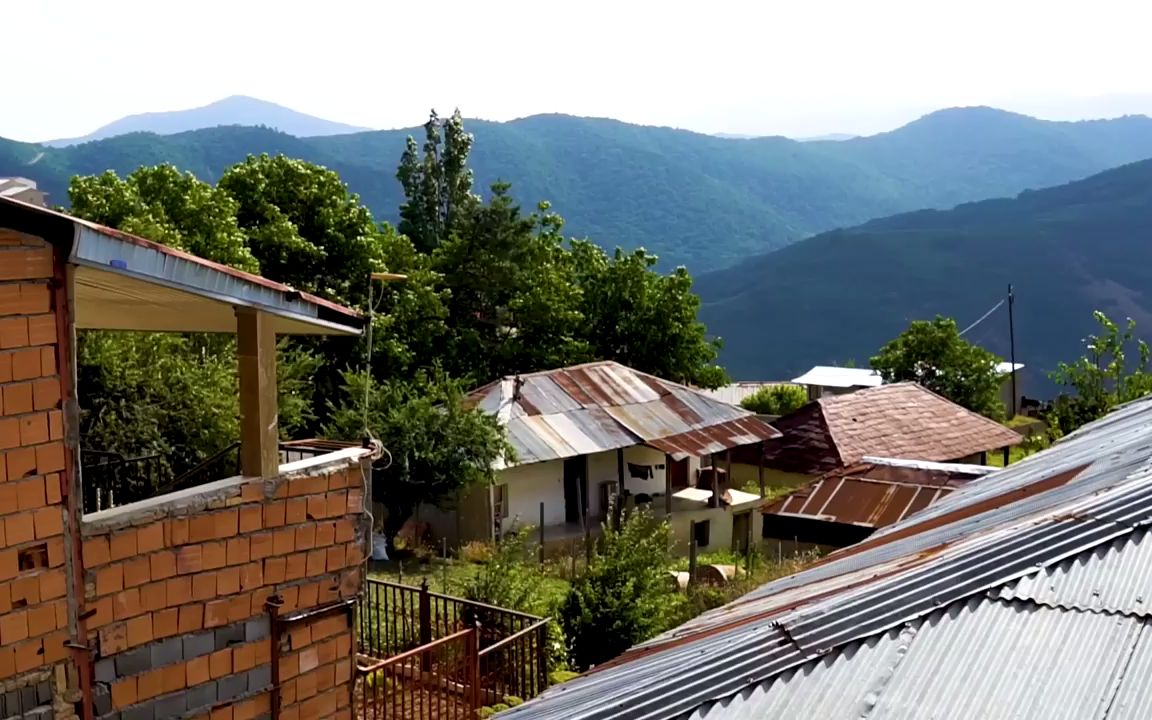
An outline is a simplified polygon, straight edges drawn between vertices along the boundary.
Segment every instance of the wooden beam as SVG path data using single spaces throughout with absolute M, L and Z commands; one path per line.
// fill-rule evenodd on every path
M 276 365 L 276 339 L 271 317 L 265 313 L 244 308 L 236 309 L 241 445 L 241 473 L 248 477 L 275 477 L 279 472 L 277 382 Z

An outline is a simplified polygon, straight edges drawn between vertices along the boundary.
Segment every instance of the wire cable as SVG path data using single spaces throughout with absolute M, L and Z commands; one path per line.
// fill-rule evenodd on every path
M 960 332 L 959 335 L 962 336 L 974 328 L 986 319 L 1006 302 L 1006 300 L 1002 299 L 973 323 Z

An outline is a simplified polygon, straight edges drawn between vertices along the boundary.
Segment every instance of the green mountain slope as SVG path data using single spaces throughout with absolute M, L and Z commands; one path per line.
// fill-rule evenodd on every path
M 947 211 L 920 211 L 877 220 L 853 228 L 824 233 L 721 271 L 701 275 L 696 285 L 704 300 L 702 315 L 710 330 L 726 339 L 722 359 L 735 378 L 787 379 L 814 365 L 853 360 L 862 366 L 883 343 L 903 330 L 910 321 L 940 314 L 955 317 L 962 327 L 974 322 L 1006 294 L 1008 283 L 1014 284 L 1017 358 L 1029 366 L 1024 391 L 1048 391 L 1046 375 L 1060 361 L 1081 355 L 1081 339 L 1095 329 L 1090 313 L 1097 308 L 1118 319 L 1133 317 L 1145 335 L 1152 335 L 1152 268 L 1152 160 L 1109 170 L 1081 181 L 1001 199 L 966 204 Z M 971 331 L 966 337 L 1006 357 L 1009 349 L 1008 317 L 1003 307 Z
M 723 267 L 751 254 L 766 252 L 819 232 L 917 208 L 940 207 L 1070 181 L 1127 162 L 1152 157 L 1152 120 L 1142 117 L 1075 123 L 1053 123 L 986 108 L 943 110 L 890 133 L 842 141 L 797 142 L 783 138 L 727 139 L 678 130 L 559 115 L 540 115 L 504 123 L 469 121 L 476 143 L 472 161 L 480 188 L 500 178 L 514 182 L 514 195 L 528 206 L 546 198 L 568 221 L 570 234 L 591 237 L 603 245 L 643 246 L 660 254 L 667 265 L 684 263 L 696 272 Z M 171 135 L 131 134 L 65 148 L 48 148 L 0 140 L 0 174 L 33 177 L 60 202 L 70 175 L 112 169 L 125 173 L 141 165 L 169 161 L 208 180 L 249 153 L 282 152 L 336 169 L 382 218 L 394 220 L 401 193 L 394 174 L 409 129 L 300 139 L 265 128 L 232 126 Z

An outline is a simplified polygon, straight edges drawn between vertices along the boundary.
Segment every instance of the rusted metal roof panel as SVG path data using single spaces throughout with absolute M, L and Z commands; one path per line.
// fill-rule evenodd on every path
M 677 460 L 690 456 L 697 457 L 717 453 L 730 448 L 778 437 L 779 433 L 770 426 L 754 418 L 742 418 L 666 437 L 650 440 L 646 443 L 671 455 Z
M 703 395 L 694 390 L 631 369 L 610 361 L 521 376 L 491 383 L 469 394 L 468 403 L 497 417 L 508 429 L 508 437 L 517 454 L 516 464 L 545 461 L 644 444 L 665 448 L 678 459 L 688 455 L 705 455 L 779 436 L 778 432 L 751 413 Z
M 552 414 L 569 412 L 580 409 L 582 405 L 560 387 L 553 378 L 546 376 L 532 377 L 524 383 L 521 389 L 522 401 L 531 405 L 535 410 L 532 414 Z
M 983 474 L 972 476 L 963 465 L 951 470 L 947 464 L 933 463 L 930 468 L 898 467 L 883 465 L 858 465 L 843 471 L 833 471 L 764 508 L 765 514 L 787 514 L 834 522 L 879 527 L 893 524 L 949 493 L 956 487 Z

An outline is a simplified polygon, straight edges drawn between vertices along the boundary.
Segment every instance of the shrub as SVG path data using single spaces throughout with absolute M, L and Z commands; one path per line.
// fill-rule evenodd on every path
M 667 523 L 654 521 L 647 512 L 632 513 L 617 530 L 605 523 L 601 544 L 584 573 L 575 579 L 561 607 L 561 621 L 570 646 L 572 663 L 578 668 L 584 669 L 607 660 L 664 629 L 677 600 L 666 579 L 669 560 L 669 527 Z
M 549 685 L 558 685 L 567 682 L 580 676 L 579 673 L 567 670 L 559 670 L 549 673 Z
M 460 559 L 470 563 L 480 564 L 489 562 L 493 556 L 493 547 L 488 543 L 477 541 L 471 541 L 460 548 L 459 553 Z
M 557 600 L 547 594 L 550 586 L 536 563 L 527 560 L 533 555 L 534 546 L 530 541 L 532 527 L 527 527 L 505 534 L 495 546 L 474 543 L 470 544 L 484 547 L 491 557 L 471 576 L 463 580 L 457 587 L 457 592 L 466 599 L 540 616 L 555 616 Z M 552 621 L 547 627 L 548 667 L 553 670 L 566 668 L 567 644 L 559 623 Z M 469 545 L 460 551 L 462 556 Z
M 510 707 L 515 707 L 523 704 L 524 700 L 516 696 L 505 696 L 503 699 L 504 704 Z
M 766 385 L 741 401 L 741 407 L 758 414 L 769 415 L 785 415 L 807 404 L 808 400 L 807 392 L 801 385 Z
M 490 557 L 472 576 L 461 582 L 459 591 L 466 599 L 534 614 L 545 614 L 547 610 L 541 590 L 540 574 L 531 563 L 524 562 L 529 553 L 527 531 L 507 532 L 494 547 L 487 546 Z

